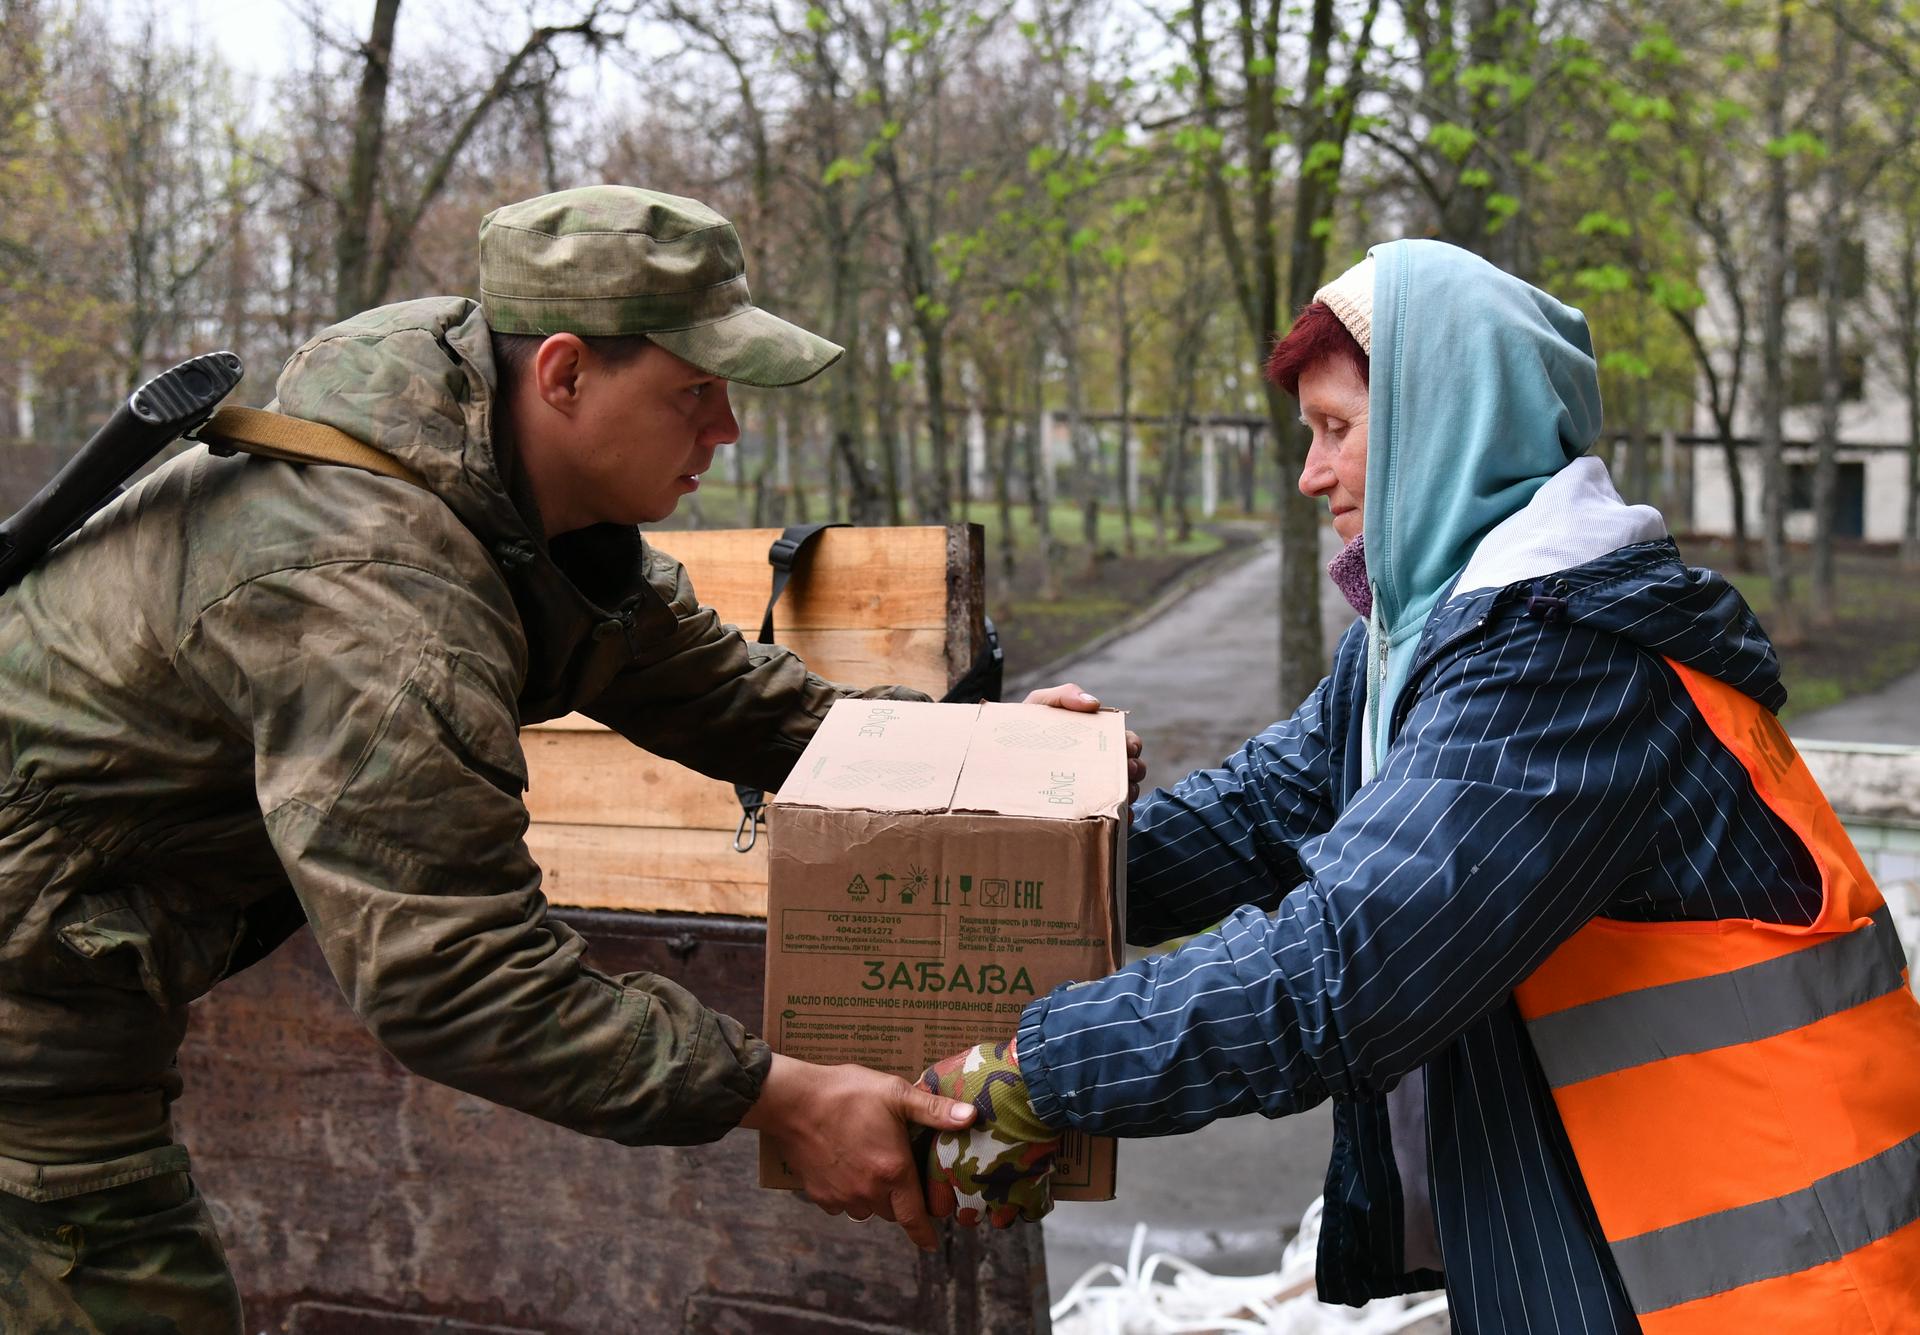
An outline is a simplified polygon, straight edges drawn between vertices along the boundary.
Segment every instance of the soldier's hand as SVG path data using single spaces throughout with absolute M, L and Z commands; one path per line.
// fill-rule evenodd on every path
M 934 1250 L 936 1234 L 927 1216 L 908 1127 L 917 1126 L 948 1132 L 967 1126 L 976 1115 L 973 1106 L 940 1096 L 895 1077 L 855 1065 L 819 1066 L 775 1053 L 760 1096 L 740 1124 L 771 1137 L 779 1154 L 799 1179 L 803 1193 L 830 1214 L 843 1213 L 858 1222 L 876 1215 L 899 1224 L 922 1250 Z
M 1081 712 L 1096 712 L 1101 706 L 1099 699 L 1073 682 L 1031 691 L 1022 703 L 1060 708 Z M 1138 798 L 1146 772 L 1142 740 L 1135 732 L 1127 731 L 1126 736 L 1128 759 L 1129 805 Z

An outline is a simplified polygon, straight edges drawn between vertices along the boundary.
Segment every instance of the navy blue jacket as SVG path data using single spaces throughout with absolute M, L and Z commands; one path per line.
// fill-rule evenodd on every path
M 1632 545 L 1551 576 L 1461 595 L 1432 614 L 1395 707 L 1382 772 L 1360 784 L 1366 629 L 1358 622 L 1341 641 L 1332 673 L 1289 719 L 1267 728 L 1223 764 L 1140 799 L 1129 850 L 1128 939 L 1146 945 L 1200 932 L 1178 950 L 1035 1000 L 1019 1025 L 1019 1058 L 1041 1119 L 1103 1135 L 1178 1134 L 1230 1114 L 1283 1115 L 1333 1099 L 1335 1129 L 1318 1268 L 1322 1298 L 1345 1303 L 1446 1285 L 1458 1332 L 1600 1332 L 1638 1329 L 1510 992 L 1558 945 L 1592 918 L 1811 920 L 1821 904 L 1818 874 L 1803 846 L 1757 798 L 1740 764 L 1711 733 L 1664 657 L 1725 680 L 1775 711 L 1785 701 L 1772 648 L 1739 595 L 1717 574 L 1684 566 L 1671 540 Z M 1430 1189 L 1412 1202 L 1416 1215 L 1430 1207 L 1442 1265 L 1408 1263 L 1408 1204 L 1392 1142 L 1423 1136 Z M 1389 1126 L 1387 1092 L 1423 1080 L 1425 1125 Z

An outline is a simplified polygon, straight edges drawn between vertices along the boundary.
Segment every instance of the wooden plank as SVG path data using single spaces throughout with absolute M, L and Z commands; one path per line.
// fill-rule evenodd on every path
M 796 632 L 784 641 L 817 675 L 852 686 L 904 685 L 938 698 L 956 678 L 949 666 L 950 642 L 942 631 L 922 629 L 845 629 Z M 529 728 L 590 731 L 602 726 L 578 714 L 533 724 Z
M 707 777 L 641 750 L 623 737 L 589 722 L 592 731 L 565 729 L 527 729 L 522 736 L 531 781 L 525 800 L 535 823 L 607 826 L 633 825 L 724 830 L 730 838 L 741 817 L 741 806 L 733 786 Z
M 547 873 L 547 898 L 556 905 L 762 916 L 765 902 L 764 848 L 743 856 L 730 849 L 742 813 L 732 787 L 650 755 L 582 716 L 571 715 L 522 730 L 529 769 L 530 850 Z M 978 524 L 942 528 L 830 530 L 809 553 L 806 572 L 790 584 L 775 619 L 779 638 L 822 676 L 851 685 L 901 684 L 938 697 L 967 672 L 984 640 L 984 539 Z M 702 602 L 754 635 L 771 583 L 766 553 L 778 530 L 681 531 L 649 537 L 684 562 Z
M 545 873 L 544 889 L 550 903 L 566 906 L 765 917 L 766 861 L 764 840 L 746 855 L 732 851 L 730 831 L 620 826 L 534 824 L 525 837 L 530 851 Z
M 820 534 L 776 607 L 776 640 L 787 630 L 867 627 L 945 630 L 948 618 L 950 534 L 967 526 L 833 529 Z M 725 620 L 756 636 L 770 591 L 771 570 L 766 556 L 780 529 L 675 531 L 648 535 L 648 541 L 684 563 L 702 604 L 712 608 Z

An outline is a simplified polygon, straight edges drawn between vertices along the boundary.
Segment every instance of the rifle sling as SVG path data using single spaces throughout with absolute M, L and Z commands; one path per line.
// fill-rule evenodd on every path
M 243 452 L 288 462 L 346 466 L 401 480 L 426 490 L 426 481 L 400 461 L 334 428 L 274 412 L 237 406 L 222 406 L 194 435 L 219 453 Z

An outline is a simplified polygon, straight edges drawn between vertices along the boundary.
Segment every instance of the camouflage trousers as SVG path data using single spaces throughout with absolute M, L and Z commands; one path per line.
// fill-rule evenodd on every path
M 0 1157 L 0 1330 L 21 1335 L 236 1335 L 242 1328 L 240 1299 L 208 1209 L 189 1178 L 186 1148 L 175 1144 L 103 1162 L 46 1166 Z

